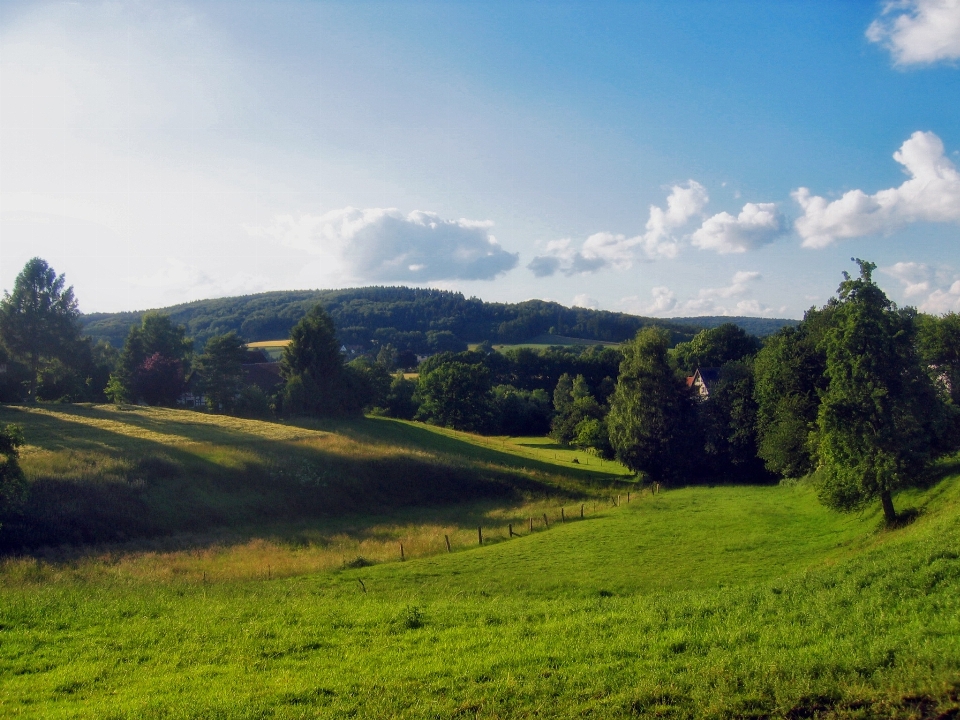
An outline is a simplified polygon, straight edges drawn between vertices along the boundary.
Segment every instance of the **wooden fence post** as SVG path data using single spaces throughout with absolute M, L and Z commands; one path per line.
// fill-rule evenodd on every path
M 532 533 L 533 531 L 533 519 L 531 516 L 529 519 L 529 532 Z
M 445 534 L 444 536 L 446 545 L 448 552 L 452 552 L 450 543 L 449 536 Z
M 564 509 L 565 508 L 561 507 L 561 522 L 564 523 L 565 521 L 565 514 Z
M 400 542 L 399 545 L 400 549 L 401 561 L 405 561 L 405 557 L 404 550 L 402 542 Z
M 514 535 L 514 533 L 512 529 L 512 523 L 510 524 L 508 524 L 508 528 L 509 536 L 510 537 L 512 538 Z
M 631 494 L 628 490 L 627 497 L 628 505 L 631 501 Z
M 543 515 L 544 522 L 547 529 L 549 528 L 549 524 L 547 515 L 545 512 Z
M 584 517 L 584 504 L 581 504 L 580 513 L 580 518 L 583 519 Z
M 483 540 L 482 531 L 482 527 L 478 525 L 478 544 L 482 545 Z

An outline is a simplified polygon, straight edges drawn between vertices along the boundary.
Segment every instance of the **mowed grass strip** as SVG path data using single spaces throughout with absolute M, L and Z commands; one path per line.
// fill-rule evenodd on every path
M 146 582 L 126 577 L 48 583 L 10 577 L 0 591 L 0 714 L 13 717 L 482 717 L 931 717 L 957 709 L 960 675 L 960 479 L 952 476 L 931 490 L 898 496 L 901 507 L 917 507 L 919 519 L 896 532 L 879 532 L 877 516 L 841 517 L 820 508 L 808 487 L 700 488 L 669 492 L 549 530 L 484 548 L 407 562 L 281 579 L 238 582 Z

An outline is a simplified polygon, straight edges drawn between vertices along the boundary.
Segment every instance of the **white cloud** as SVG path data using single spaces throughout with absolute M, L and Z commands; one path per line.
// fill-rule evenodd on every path
M 348 207 L 319 215 L 279 215 L 272 226 L 249 228 L 252 234 L 273 239 L 286 246 L 322 257 L 326 276 L 347 280 L 382 282 L 428 282 L 454 279 L 465 280 L 490 280 L 516 266 L 519 255 L 504 250 L 489 231 L 492 223 L 467 220 L 446 220 L 431 212 L 414 211 L 405 216 L 397 209 L 360 209 Z
M 902 66 L 957 60 L 960 56 L 960 0 L 907 0 L 899 2 L 887 2 L 881 16 L 872 22 L 865 33 L 870 42 L 881 44 L 892 53 L 895 63 Z
M 651 302 L 644 302 L 637 296 L 623 298 L 620 303 L 626 310 L 644 315 L 663 316 L 707 315 L 762 315 L 770 312 L 770 308 L 755 299 L 746 297 L 751 291 L 751 286 L 762 279 L 761 273 L 752 271 L 739 271 L 733 276 L 730 285 L 714 288 L 706 288 L 699 290 L 696 296 L 681 302 L 677 300 L 675 293 L 667 287 L 661 286 L 651 289 Z
M 960 174 L 952 162 L 945 156 L 943 143 L 935 133 L 917 131 L 909 138 L 893 156 L 910 177 L 898 187 L 882 190 L 870 196 L 858 189 L 849 191 L 837 200 L 830 202 L 825 197 L 811 195 L 809 189 L 802 187 L 791 193 L 805 213 L 796 220 L 795 226 L 805 247 L 822 248 L 837 240 L 877 233 L 888 233 L 912 222 L 960 222 Z
M 902 285 L 902 295 L 906 303 L 915 305 L 922 311 L 932 313 L 941 313 L 960 310 L 960 276 L 948 268 L 942 267 L 932 267 L 924 263 L 906 262 L 899 262 L 891 266 L 879 269 L 884 273 L 900 281 Z
M 577 294 L 574 298 L 572 304 L 573 307 L 580 307 L 590 309 L 597 309 L 599 306 L 598 301 L 586 294 Z
M 784 220 L 774 203 L 746 203 L 737 218 L 726 212 L 722 212 L 707 219 L 692 236 L 692 244 L 701 249 L 710 249 L 722 254 L 731 253 L 740 253 L 758 248 L 770 243 L 784 231 Z
M 553 241 L 547 244 L 544 254 L 534 258 L 527 266 L 537 277 L 552 275 L 559 271 L 571 275 L 593 272 L 606 268 L 626 269 L 639 261 L 676 257 L 682 239 L 676 233 L 701 213 L 708 199 L 705 188 L 694 180 L 688 180 L 685 184 L 673 186 L 667 200 L 666 209 L 651 205 L 644 233 L 630 237 L 623 234 L 600 232 L 589 236 L 578 250 L 569 239 Z

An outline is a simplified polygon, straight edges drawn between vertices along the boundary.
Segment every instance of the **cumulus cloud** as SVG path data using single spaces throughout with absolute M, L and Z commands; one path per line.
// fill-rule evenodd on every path
M 737 217 L 723 211 L 707 219 L 692 236 L 692 244 L 701 249 L 710 249 L 722 254 L 731 253 L 740 253 L 758 248 L 770 243 L 784 231 L 784 220 L 775 203 L 746 203 Z
M 597 309 L 599 305 L 595 299 L 586 294 L 577 294 L 574 298 L 572 304 L 573 307 L 580 307 L 590 309 Z
M 941 313 L 960 310 L 960 277 L 950 269 L 942 267 L 933 267 L 924 263 L 906 262 L 899 262 L 891 266 L 882 268 L 880 271 L 898 280 L 902 285 L 902 296 L 907 303 L 914 304 L 922 311 L 932 313 Z
M 792 196 L 802 208 L 804 214 L 796 220 L 795 226 L 805 247 L 822 248 L 837 240 L 877 233 L 888 233 L 912 222 L 960 222 L 960 174 L 952 162 L 945 156 L 943 143 L 935 133 L 917 131 L 909 138 L 893 156 L 910 178 L 899 186 L 868 195 L 859 189 L 852 190 L 832 202 L 821 196 L 813 196 L 808 188 L 802 187 L 793 192 Z
M 697 295 L 681 302 L 677 298 L 675 293 L 667 287 L 661 286 L 652 289 L 650 302 L 645 302 L 636 296 L 621 299 L 621 306 L 630 311 L 644 315 L 663 316 L 708 315 L 760 315 L 770 312 L 770 308 L 753 298 L 745 297 L 750 294 L 753 284 L 762 279 L 761 273 L 752 271 L 739 271 L 733 276 L 729 285 L 713 288 L 705 288 L 698 291 Z
M 637 261 L 676 257 L 682 239 L 678 232 L 695 217 L 700 215 L 708 199 L 705 187 L 690 179 L 685 184 L 673 186 L 667 199 L 666 208 L 651 205 L 644 233 L 630 237 L 623 234 L 600 232 L 589 236 L 578 249 L 569 238 L 547 243 L 544 254 L 534 258 L 527 266 L 538 278 L 561 272 L 568 275 L 584 274 L 606 268 L 627 269 Z
M 517 266 L 518 254 L 505 251 L 490 232 L 491 222 L 466 220 L 446 220 L 431 212 L 415 211 L 405 215 L 396 209 L 360 209 L 349 207 L 320 215 L 278 216 L 271 227 L 249 229 L 253 234 L 274 239 L 282 244 L 323 258 L 327 267 L 326 275 L 341 274 L 344 279 L 383 282 L 429 282 L 447 280 L 489 280 Z
M 865 35 L 870 41 L 881 45 L 891 52 L 895 63 L 899 66 L 932 64 L 941 61 L 954 61 L 960 58 L 960 0 L 907 0 L 898 2 L 888 2 L 885 6 L 882 15 L 869 25 Z

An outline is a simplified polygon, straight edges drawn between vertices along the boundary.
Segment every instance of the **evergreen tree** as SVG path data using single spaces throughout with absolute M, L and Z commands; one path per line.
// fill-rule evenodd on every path
M 845 272 L 830 327 L 824 339 L 828 385 L 822 398 L 817 418 L 818 455 L 821 471 L 819 494 L 824 503 L 840 511 L 854 511 L 879 498 L 887 524 L 896 522 L 893 493 L 920 478 L 932 460 L 944 411 L 932 382 L 921 365 L 915 346 L 915 326 L 913 312 L 900 312 L 872 280 L 873 263 L 855 259 L 860 268 L 860 278 L 853 279 Z
M 633 340 L 623 348 L 624 355 L 616 388 L 612 396 L 607 420 L 611 444 L 618 459 L 635 472 L 644 472 L 657 481 L 681 477 L 694 458 L 696 427 L 692 410 L 692 398 L 684 382 L 676 376 L 668 358 L 669 332 L 656 327 L 642 329 Z
M 6 293 L 0 304 L 0 338 L 13 357 L 22 361 L 28 369 L 27 402 L 35 402 L 37 387 L 44 364 L 57 359 L 71 367 L 76 354 L 75 350 L 79 340 L 79 311 L 72 287 L 66 287 L 64 274 L 58 275 L 42 258 L 34 258 L 28 261 L 16 279 L 12 293 Z

